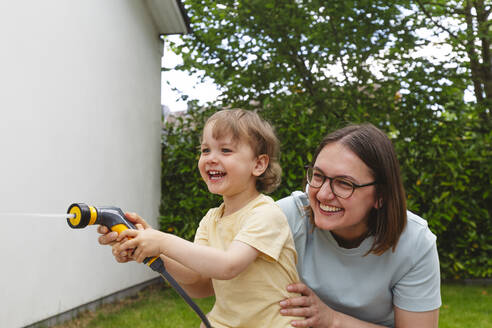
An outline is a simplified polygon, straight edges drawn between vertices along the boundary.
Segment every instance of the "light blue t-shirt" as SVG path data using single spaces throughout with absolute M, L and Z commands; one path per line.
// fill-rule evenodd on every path
M 436 244 L 436 237 L 429 229 L 426 221 L 411 212 L 407 211 L 407 224 L 393 253 L 391 249 L 379 256 L 372 253 L 364 256 L 371 247 L 374 237 L 367 237 L 358 248 L 349 249 L 341 248 L 328 230 L 313 229 L 304 207 L 310 203 L 305 193 L 297 191 L 290 196 L 277 201 L 287 218 L 293 235 L 298 258 L 297 267 L 301 280 L 313 290 L 322 301 L 335 310 L 365 321 L 390 327 L 394 326 L 394 316 L 393 305 L 408 311 L 420 312 L 433 310 L 441 307 L 439 262 Z

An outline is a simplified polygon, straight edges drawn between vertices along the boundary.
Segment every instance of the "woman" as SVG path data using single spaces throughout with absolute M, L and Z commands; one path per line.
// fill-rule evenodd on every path
M 303 316 L 307 319 L 292 322 L 293 327 L 375 327 L 380 326 L 401 327 L 438 327 L 439 308 L 441 304 L 439 263 L 436 245 L 436 238 L 428 229 L 426 221 L 406 210 L 405 196 L 397 160 L 391 142 L 386 135 L 371 124 L 347 126 L 326 136 L 319 146 L 310 165 L 306 167 L 307 193 L 296 192 L 278 202 L 288 219 L 294 239 L 299 261 L 297 266 L 302 283 L 288 286 L 288 291 L 302 293 L 301 297 L 290 298 L 280 302 L 282 315 Z
M 288 220 L 293 235 L 298 258 L 297 267 L 302 283 L 287 286 L 287 291 L 301 294 L 303 296 L 282 300 L 280 304 L 282 315 L 303 317 L 307 319 L 291 321 L 294 327 L 417 327 L 421 328 L 438 327 L 439 308 L 441 304 L 439 263 L 436 245 L 436 238 L 430 231 L 425 220 L 406 210 L 406 202 L 397 159 L 391 142 L 385 134 L 371 124 L 347 126 L 326 136 L 319 146 L 310 165 L 306 167 L 307 189 L 306 193 L 297 191 L 278 201 Z M 213 294 L 213 290 L 208 286 L 183 286 L 193 297 L 203 297 Z M 110 244 L 116 236 L 109 234 L 99 237 L 100 244 Z M 145 224 L 139 217 L 128 215 L 132 221 Z M 129 261 L 125 256 L 115 254 L 119 262 Z M 102 226 L 98 232 L 107 233 L 106 229 Z

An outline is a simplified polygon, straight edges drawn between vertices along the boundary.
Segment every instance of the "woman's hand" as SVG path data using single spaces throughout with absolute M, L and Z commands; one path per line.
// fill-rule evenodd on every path
M 313 291 L 303 283 L 297 283 L 286 286 L 288 292 L 301 294 L 301 296 L 294 297 L 286 299 L 280 302 L 281 309 L 280 311 L 281 315 L 290 316 L 305 317 L 305 319 L 298 320 L 294 320 L 290 323 L 295 327 L 308 327 L 319 328 L 323 327 L 327 328 L 332 326 L 336 312 L 323 303 Z

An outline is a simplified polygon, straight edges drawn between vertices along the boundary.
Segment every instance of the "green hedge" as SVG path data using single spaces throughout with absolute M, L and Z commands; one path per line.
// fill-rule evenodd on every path
M 438 247 L 443 277 L 451 279 L 474 278 L 492 278 L 492 225 L 491 221 L 492 203 L 491 195 L 492 175 L 491 155 L 492 133 L 479 134 L 474 132 L 465 132 L 460 126 L 461 122 L 449 122 L 438 126 L 431 133 L 431 138 L 428 146 L 411 143 L 397 143 L 400 152 L 408 155 L 403 157 L 402 168 L 405 177 L 408 203 L 408 207 L 428 220 L 430 228 L 438 237 Z M 462 134 L 455 133 L 460 130 Z
M 438 237 L 438 247 L 443 278 L 492 278 L 491 252 L 492 248 L 491 220 L 492 198 L 490 191 L 492 174 L 491 155 L 492 132 L 481 132 L 466 121 L 466 116 L 446 118 L 441 115 L 438 120 L 420 121 L 416 124 L 411 124 L 412 119 L 409 113 L 418 113 L 418 108 L 405 112 L 406 103 L 397 104 L 390 102 L 373 107 L 364 105 L 341 117 L 328 112 L 324 113 L 316 112 L 310 104 L 299 100 L 294 94 L 288 99 L 263 101 L 261 115 L 275 126 L 282 145 L 281 164 L 283 168 L 282 184 L 272 196 L 277 200 L 302 187 L 304 171 L 303 166 L 310 161 L 315 148 L 325 134 L 350 122 L 371 121 L 387 133 L 393 141 L 398 154 L 408 198 L 408 208 L 428 220 L 431 229 Z M 205 118 L 218 109 L 212 107 L 204 109 L 191 105 L 187 115 L 165 125 L 162 152 L 162 195 L 160 224 L 163 231 L 172 232 L 191 240 L 199 222 L 209 208 L 219 206 L 221 198 L 208 192 L 205 184 L 201 179 L 197 166 L 199 155 L 199 137 Z

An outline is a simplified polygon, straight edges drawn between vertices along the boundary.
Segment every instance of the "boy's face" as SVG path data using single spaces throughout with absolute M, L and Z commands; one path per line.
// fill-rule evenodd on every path
M 224 198 L 239 195 L 244 192 L 256 190 L 256 178 L 263 173 L 264 169 L 260 168 L 261 164 L 248 143 L 240 140 L 235 141 L 229 133 L 217 139 L 212 136 L 213 123 L 207 125 L 204 129 L 202 139 L 201 150 L 201 154 L 198 165 L 201 176 L 206 183 L 208 188 L 211 193 L 222 195 Z

